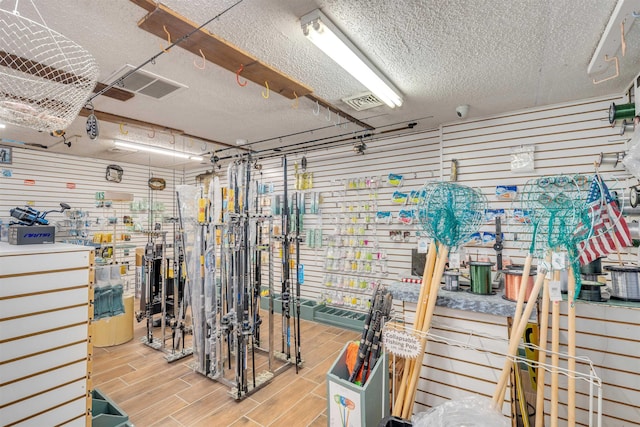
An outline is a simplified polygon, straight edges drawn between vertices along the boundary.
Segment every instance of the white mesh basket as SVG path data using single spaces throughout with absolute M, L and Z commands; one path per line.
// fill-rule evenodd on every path
M 73 41 L 41 24 L 21 16 L 16 12 L 0 9 L 0 120 L 10 123 L 42 131 L 64 130 L 76 117 L 96 85 L 99 71 L 94 57 Z

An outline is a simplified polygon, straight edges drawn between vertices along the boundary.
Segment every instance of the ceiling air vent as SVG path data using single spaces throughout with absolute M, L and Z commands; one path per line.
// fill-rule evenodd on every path
M 121 84 L 116 84 L 116 87 L 135 93 L 148 96 L 157 99 L 162 99 L 181 90 L 189 88 L 185 85 L 147 71 L 141 69 L 134 72 L 126 77 Z M 107 80 L 108 84 L 114 82 L 127 73 L 136 68 L 128 63 L 110 76 Z
M 370 92 L 366 92 L 360 94 L 349 97 L 344 98 L 341 100 L 357 111 L 361 111 L 384 105 L 385 104 L 374 95 Z

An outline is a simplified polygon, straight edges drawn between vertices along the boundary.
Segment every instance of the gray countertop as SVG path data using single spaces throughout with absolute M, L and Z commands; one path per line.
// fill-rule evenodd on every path
M 455 291 L 449 291 L 442 288 L 438 290 L 438 296 L 436 305 L 439 306 L 468 311 L 484 313 L 504 317 L 513 317 L 517 303 L 504 299 L 502 291 L 497 291 L 496 295 L 481 295 L 471 293 L 465 290 Z M 420 289 L 420 284 L 407 283 L 403 282 L 394 282 L 386 287 L 392 294 L 394 299 L 410 302 L 417 302 L 419 297 Z M 532 316 L 535 316 L 536 310 Z
M 439 288 L 436 304 L 438 306 L 467 311 L 489 314 L 504 317 L 513 317 L 515 312 L 516 302 L 504 299 L 502 290 L 498 290 L 495 295 L 484 295 L 474 294 L 467 291 L 462 281 L 462 290 L 456 292 L 443 289 L 444 284 Z M 407 283 L 398 281 L 390 284 L 386 287 L 391 293 L 394 299 L 409 302 L 417 302 L 419 297 L 420 289 L 421 284 Z M 602 302 L 597 302 L 578 300 L 577 303 L 603 305 L 633 309 L 640 309 L 640 303 L 612 299 Z M 537 310 L 534 309 L 531 316 L 531 320 L 537 319 Z

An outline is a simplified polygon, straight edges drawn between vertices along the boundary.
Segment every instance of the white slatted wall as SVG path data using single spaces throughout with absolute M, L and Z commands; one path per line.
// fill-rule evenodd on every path
M 530 179 L 541 175 L 574 174 L 592 174 L 599 154 L 625 151 L 625 143 L 619 134 L 619 126 L 612 128 L 607 119 L 610 102 L 625 103 L 624 98 L 610 97 L 506 114 L 482 120 L 473 120 L 442 126 L 443 174 L 446 179 L 450 174 L 450 159 L 458 159 L 458 182 L 480 189 L 487 197 L 492 208 L 511 209 L 510 202 L 498 200 L 495 196 L 495 185 L 518 185 L 519 190 Z M 605 308 L 596 304 L 578 303 L 578 319 L 577 354 L 594 358 L 597 373 L 605 383 L 604 425 L 640 425 L 637 390 L 640 386 L 640 364 L 636 363 L 640 345 L 637 338 L 638 310 Z M 510 155 L 512 147 L 535 144 L 535 171 L 527 174 L 515 174 L 510 171 Z M 504 255 L 516 263 L 523 263 L 525 254 L 522 245 L 514 243 L 512 230 L 508 224 L 502 228 L 505 233 Z M 618 189 L 624 191 L 629 176 L 620 164 L 616 169 L 612 163 L 604 163 L 599 170 L 611 187 L 615 177 L 621 181 Z M 578 382 L 577 415 L 579 424 L 586 425 L 587 391 L 585 382 Z M 636 248 L 623 249 L 621 256 L 624 261 L 636 263 Z M 474 257 L 476 253 L 487 254 L 494 261 L 493 251 L 488 248 L 470 248 L 469 253 Z M 561 390 L 560 417 L 566 417 L 566 393 Z M 618 255 L 611 255 L 602 262 L 615 262 Z M 566 344 L 566 320 L 561 339 Z M 494 230 L 492 225 L 485 225 L 483 229 L 490 232 Z M 547 400 L 546 414 L 549 409 Z
M 545 175 L 569 174 L 594 174 L 594 163 L 602 152 L 610 154 L 625 151 L 624 139 L 619 135 L 619 127 L 612 128 L 608 121 L 608 109 L 611 102 L 622 103 L 623 99 L 615 97 L 583 101 L 576 103 L 511 113 L 481 120 L 472 120 L 444 126 L 442 131 L 443 163 L 443 175 L 447 180 L 451 171 L 451 160 L 456 159 L 458 163 L 458 183 L 479 189 L 487 198 L 492 209 L 504 209 L 509 213 L 512 206 L 510 201 L 498 199 L 495 194 L 496 185 L 517 185 L 520 191 L 528 180 Z M 535 144 L 535 171 L 526 173 L 512 173 L 510 167 L 512 148 Z M 514 233 L 519 229 L 508 223 L 501 228 L 505 236 L 503 256 L 510 258 L 513 263 L 523 263 L 526 252 L 521 250 L 522 244 L 514 243 Z M 615 169 L 612 163 L 606 162 L 599 168 L 611 190 L 625 190 L 628 175 L 620 163 Z M 488 246 L 484 248 L 471 248 L 467 252 L 473 256 L 479 253 L 493 256 L 495 252 Z M 495 233 L 494 226 L 487 224 L 481 230 Z M 623 259 L 631 260 L 632 256 L 623 251 Z M 619 182 L 616 188 L 613 178 L 617 178 Z
M 503 354 L 507 351 L 507 342 L 468 336 L 468 330 L 479 335 L 499 338 L 508 336 L 507 318 L 481 313 L 468 312 L 442 307 L 436 307 L 430 331 L 434 335 L 484 349 L 481 351 L 436 341 L 428 341 L 416 396 L 415 413 L 421 412 L 450 400 L 459 400 L 472 395 L 478 395 L 491 399 L 504 362 Z M 507 417 L 511 415 L 510 388 L 508 388 L 502 410 Z M 416 303 L 405 303 L 406 312 L 410 317 L 415 314 Z
M 115 227 L 106 223 L 108 217 L 117 217 L 116 237 L 125 232 L 123 216 L 130 215 L 147 226 L 148 211 L 131 212 L 129 202 L 114 202 L 110 208 L 96 208 L 96 192 L 105 191 L 132 193 L 135 200 L 152 199 L 165 205 L 164 216 L 173 217 L 174 173 L 170 170 L 164 170 L 124 163 L 118 163 L 124 170 L 122 181 L 118 183 L 110 182 L 105 179 L 106 167 L 113 163 L 104 160 L 83 158 L 60 154 L 55 154 L 13 147 L 13 164 L 1 166 L 12 171 L 12 177 L 0 177 L 0 216 L 5 226 L 13 220 L 10 216 L 10 209 L 33 202 L 32 207 L 40 211 L 59 209 L 59 202 L 68 203 L 73 210 L 88 211 L 92 226 L 87 230 L 90 234 L 97 233 L 113 233 Z M 121 262 L 129 262 L 126 279 L 133 285 L 135 266 L 135 249 L 129 249 L 126 257 L 124 249 L 118 249 L 118 245 L 133 245 L 144 247 L 147 237 L 139 233 L 128 232 L 133 239 L 129 242 L 116 241 L 116 261 Z M 152 195 L 146 183 L 151 175 L 164 178 L 168 187 L 162 191 L 154 191 Z M 52 225 L 66 218 L 63 213 L 49 213 L 46 218 Z M 57 242 L 68 238 L 68 228 L 62 227 L 57 230 Z M 173 225 L 163 225 L 164 229 L 172 233 Z M 175 178 L 179 183 L 182 178 L 182 172 Z M 172 234 L 168 235 L 168 243 L 172 242 Z M 75 188 L 71 189 L 66 184 L 75 184 Z M 31 185 L 27 185 L 28 180 L 36 181 Z
M 640 349 L 640 307 L 613 308 L 595 303 L 578 303 L 576 310 L 576 355 L 587 357 L 593 362 L 596 374 L 602 381 L 603 405 L 603 426 L 631 426 L 640 425 L 640 364 L 638 360 Z M 588 426 L 589 390 L 585 381 L 576 381 L 576 424 Z M 567 420 L 567 377 L 559 375 L 559 401 L 558 412 L 561 426 Z M 560 326 L 560 353 L 567 353 L 567 317 L 566 304 L 562 304 Z M 545 384 L 545 411 L 547 422 L 550 411 L 550 375 L 546 375 Z M 588 372 L 588 365 L 578 360 L 576 369 L 580 372 Z M 549 333 L 548 349 L 551 346 Z M 566 367 L 566 362 L 561 365 Z

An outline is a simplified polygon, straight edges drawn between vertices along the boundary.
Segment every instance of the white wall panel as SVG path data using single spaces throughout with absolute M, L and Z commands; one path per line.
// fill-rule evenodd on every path
M 154 168 L 118 162 L 124 171 L 121 183 L 110 182 L 105 179 L 106 167 L 113 163 L 104 160 L 85 158 L 25 149 L 20 147 L 13 147 L 13 163 L 2 167 L 11 171 L 11 177 L 0 176 L 0 218 L 6 227 L 14 219 L 10 215 L 10 209 L 29 205 L 41 212 L 59 208 L 59 202 L 68 203 L 73 210 L 80 210 L 89 212 L 90 227 L 86 230 L 90 236 L 96 233 L 115 233 L 114 238 L 120 238 L 123 233 L 131 234 L 131 242 L 116 241 L 116 261 L 120 263 L 129 262 L 126 279 L 131 291 L 134 280 L 135 264 L 135 250 L 133 246 L 144 247 L 147 237 L 140 233 L 136 233 L 125 230 L 122 216 L 131 215 L 147 229 L 154 224 L 149 222 L 149 211 L 130 212 L 130 202 L 113 202 L 111 207 L 96 208 L 96 192 L 112 191 L 133 194 L 134 200 L 149 200 L 164 204 L 165 209 L 161 217 L 176 217 L 174 210 L 174 183 L 183 183 L 183 172 Z M 54 212 L 46 215 L 51 225 L 60 225 L 56 231 L 56 241 L 63 241 L 73 238 L 69 233 L 69 227 L 61 226 L 66 215 Z M 151 191 L 146 183 L 151 176 L 165 178 L 167 185 L 166 189 L 161 191 Z M 168 242 L 172 242 L 173 225 L 164 223 L 163 229 L 169 231 Z M 116 217 L 118 222 L 116 227 L 108 223 L 108 217 Z M 32 185 L 28 185 L 29 180 L 35 181 Z

